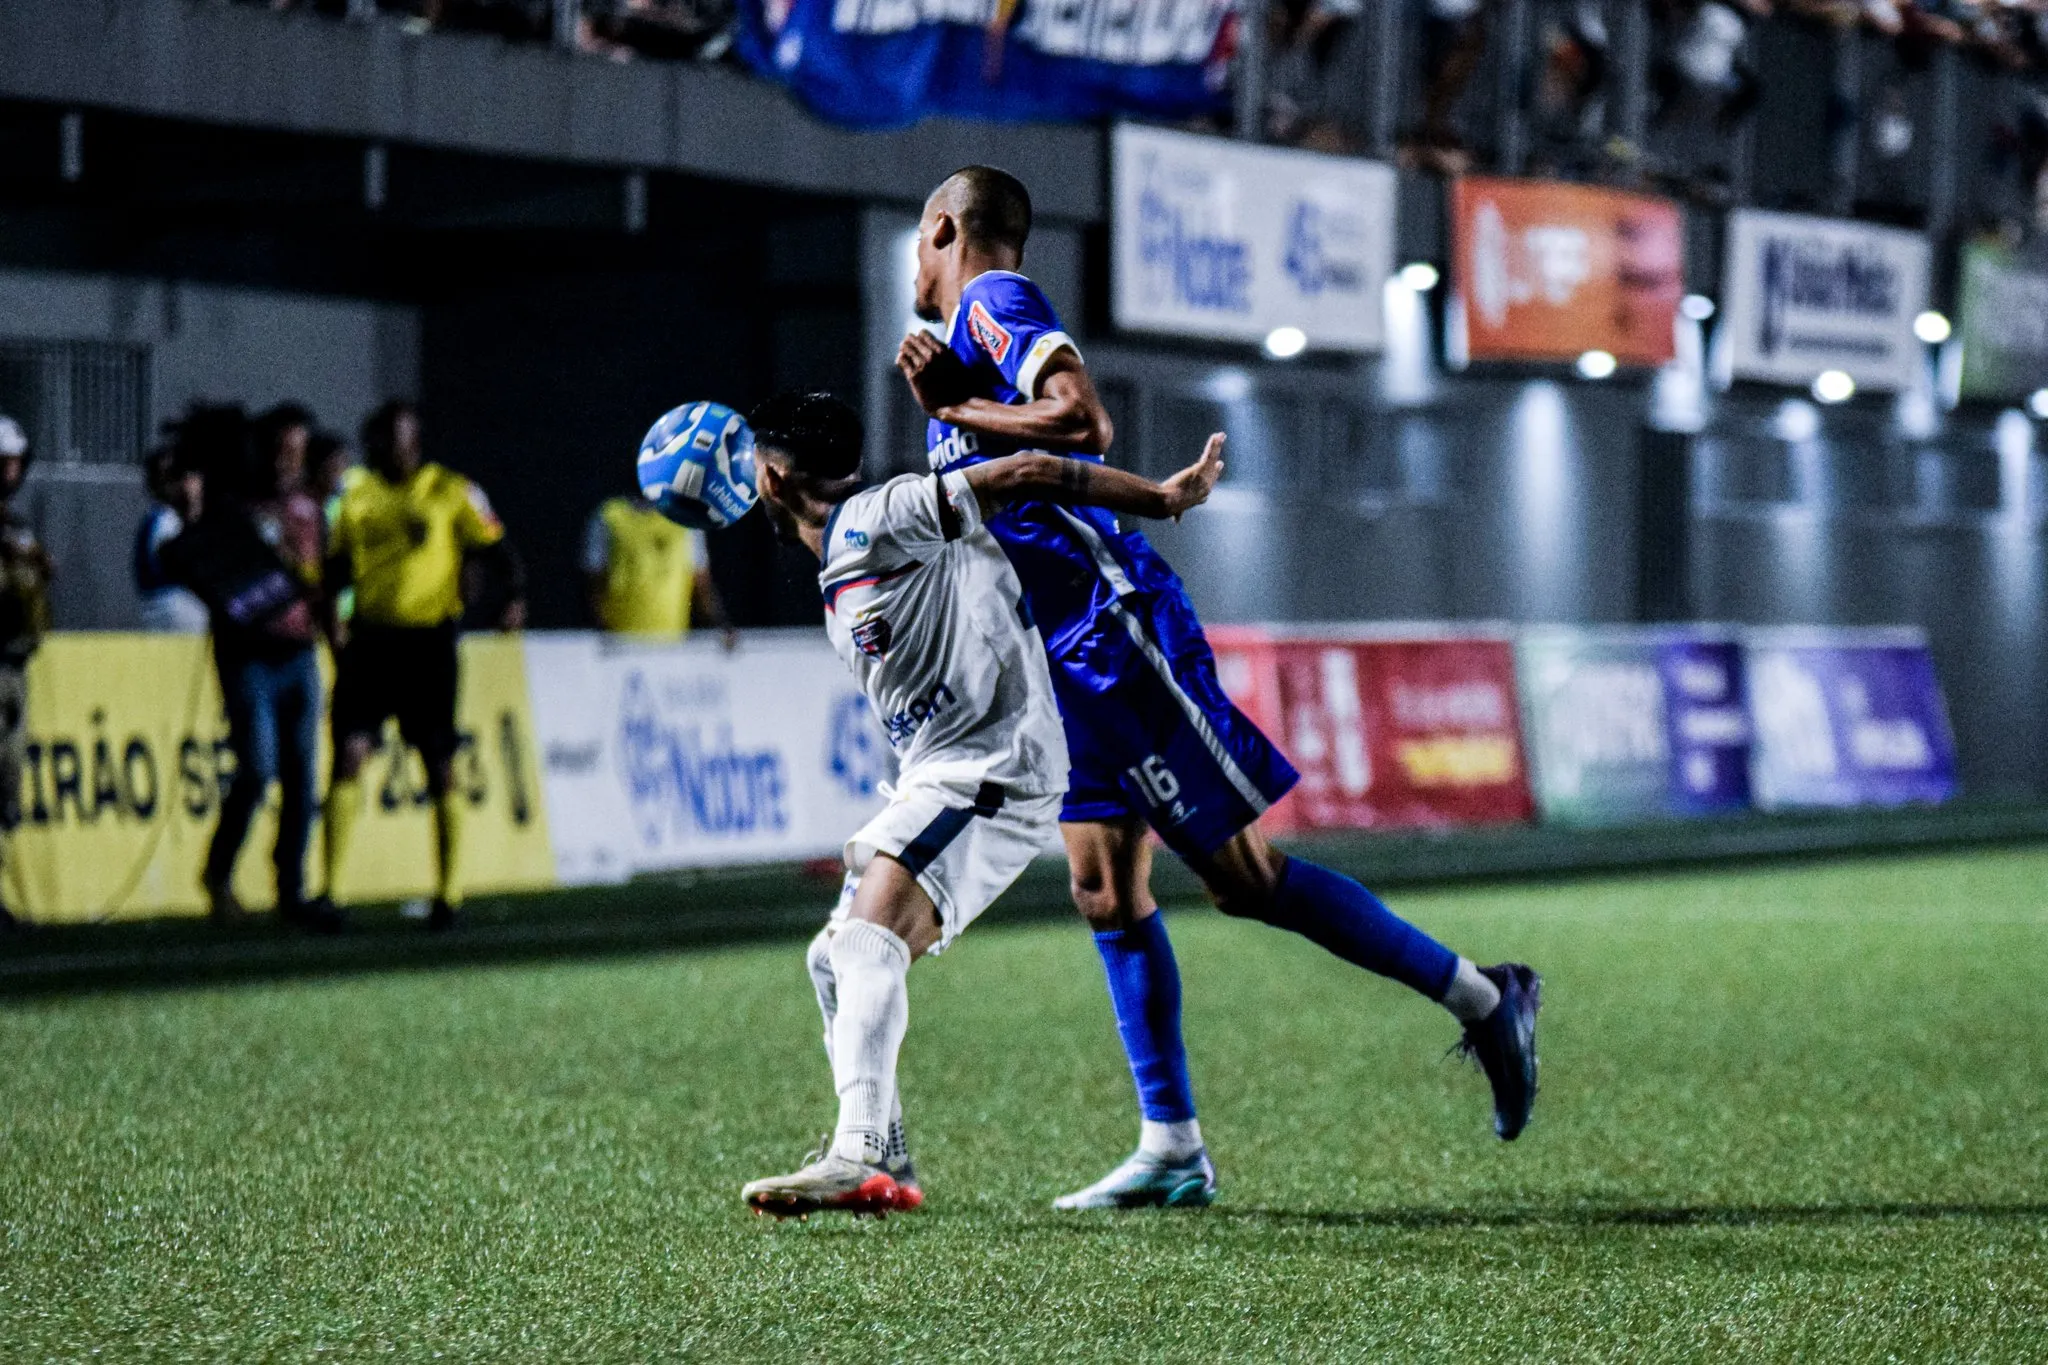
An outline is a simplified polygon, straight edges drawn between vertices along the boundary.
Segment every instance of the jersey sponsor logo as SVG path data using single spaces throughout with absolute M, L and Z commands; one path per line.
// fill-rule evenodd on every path
M 864 531 L 849 528 L 844 534 L 844 540 L 848 545 L 858 548 L 867 548 L 870 544 L 870 536 Z
M 852 626 L 850 634 L 855 645 L 867 656 L 879 658 L 886 654 L 893 640 L 893 632 L 889 619 L 878 614 L 863 617 Z
M 1014 340 L 1012 333 L 1000 325 L 978 299 L 970 305 L 968 323 L 970 334 L 975 342 L 999 365 L 1005 360 Z
M 980 444 L 975 433 L 953 429 L 947 435 L 931 445 L 928 454 L 930 468 L 935 471 L 941 471 L 978 453 Z
M 884 727 L 891 746 L 901 748 L 933 717 L 957 702 L 957 698 L 945 683 L 941 682 L 934 685 L 931 689 L 885 720 Z

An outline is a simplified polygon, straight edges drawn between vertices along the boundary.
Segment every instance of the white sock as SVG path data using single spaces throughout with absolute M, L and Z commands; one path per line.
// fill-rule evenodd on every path
M 813 982 L 824 1025 L 824 1043 L 829 1067 L 833 1056 L 833 1034 L 837 1008 L 837 982 L 830 956 L 832 933 L 828 928 L 815 936 L 807 949 L 806 964 Z M 890 1163 L 900 1163 L 908 1158 L 907 1140 L 899 1086 L 893 1090 L 889 1125 L 885 1140 L 886 1158 Z
M 1178 1162 L 1190 1158 L 1202 1149 L 1203 1143 L 1198 1120 L 1194 1119 L 1178 1122 L 1161 1122 L 1142 1118 L 1139 1153 L 1168 1162 Z
M 886 1157 L 889 1121 L 894 1107 L 896 1059 L 907 1028 L 907 972 L 911 955 L 905 942 L 890 930 L 861 919 L 843 924 L 831 940 L 829 955 L 837 989 L 830 1051 L 840 1111 L 832 1149 L 836 1156 L 878 1165 Z
M 1471 962 L 1461 956 L 1458 961 L 1456 974 L 1441 1003 L 1461 1022 L 1471 1023 L 1483 1020 L 1497 1008 L 1501 999 L 1500 989 Z

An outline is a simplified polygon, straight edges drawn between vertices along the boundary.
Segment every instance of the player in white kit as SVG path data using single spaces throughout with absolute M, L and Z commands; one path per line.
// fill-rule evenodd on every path
M 904 1150 L 895 1065 L 907 1023 L 906 971 L 913 960 L 943 950 L 1043 851 L 1055 845 L 1069 759 L 1044 653 L 1010 562 L 982 522 L 1004 502 L 1021 499 L 1094 506 L 1144 517 L 1175 517 L 1205 501 L 1221 473 L 1222 435 L 1212 437 L 1200 460 L 1161 484 L 1108 467 L 1028 452 L 942 475 L 905 475 L 869 488 L 860 479 L 861 423 L 853 410 L 827 394 L 777 396 L 753 413 L 761 500 L 778 533 L 817 554 L 830 641 L 860 683 L 898 757 L 899 775 L 886 807 L 845 843 L 846 883 L 830 921 L 806 956 L 821 1007 L 840 1115 L 829 1149 L 795 1173 L 748 1183 L 742 1195 L 755 1210 L 787 1217 L 827 1209 L 874 1215 L 915 1207 L 922 1200 Z

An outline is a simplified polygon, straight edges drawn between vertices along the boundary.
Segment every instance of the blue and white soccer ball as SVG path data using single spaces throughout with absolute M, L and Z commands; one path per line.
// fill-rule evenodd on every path
M 728 527 L 747 513 L 758 499 L 753 432 L 740 414 L 723 404 L 696 401 L 673 409 L 658 420 L 643 439 L 637 457 L 637 481 L 645 498 L 672 521 L 695 528 Z

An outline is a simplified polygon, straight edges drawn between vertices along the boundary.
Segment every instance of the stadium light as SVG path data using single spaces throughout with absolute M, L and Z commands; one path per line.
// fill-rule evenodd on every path
M 1265 339 L 1264 348 L 1268 355 L 1277 359 L 1290 359 L 1300 354 L 1307 346 L 1307 336 L 1301 329 L 1290 326 L 1282 326 L 1271 331 Z
M 1418 261 L 1410 263 L 1403 267 L 1399 273 L 1399 278 L 1404 285 L 1416 293 L 1425 293 L 1436 287 L 1440 279 L 1439 271 L 1431 263 Z
M 1811 440 L 1818 434 L 1820 423 L 1819 413 L 1812 403 L 1800 398 L 1787 398 L 1781 403 L 1772 420 L 1772 433 L 1780 440 L 1793 443 Z
M 1717 310 L 1714 302 L 1702 294 L 1692 293 L 1684 296 L 1680 301 L 1679 310 L 1683 317 L 1695 322 L 1703 322 L 1711 318 Z
M 1855 384 L 1851 376 L 1839 369 L 1830 369 L 1820 373 L 1813 382 L 1812 389 L 1813 396 L 1820 402 L 1833 404 L 1845 401 L 1855 394 Z
M 1576 362 L 1577 371 L 1583 377 L 1590 380 L 1602 380 L 1612 376 L 1616 371 L 1618 364 L 1616 357 L 1608 351 L 1595 349 L 1583 353 Z
M 1951 336 L 1952 328 L 1949 319 L 1939 311 L 1927 310 L 1919 313 L 1914 319 L 1913 330 L 1916 337 L 1925 344 L 1936 345 L 1946 341 Z
M 1252 385 L 1250 377 L 1243 369 L 1235 367 L 1221 367 L 1211 373 L 1202 384 L 1202 393 L 1213 402 L 1226 405 L 1244 402 L 1251 395 Z
M 2048 387 L 2035 390 L 2029 399 L 2028 406 L 2033 415 L 2041 420 L 2048 421 Z

